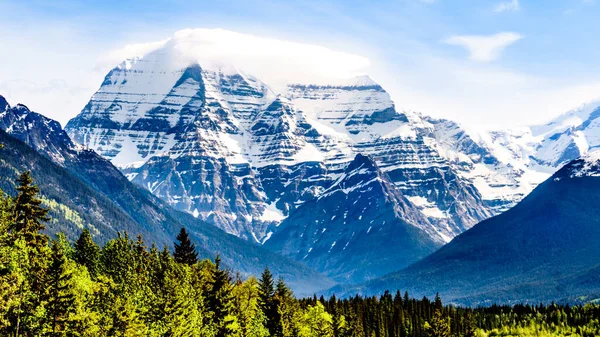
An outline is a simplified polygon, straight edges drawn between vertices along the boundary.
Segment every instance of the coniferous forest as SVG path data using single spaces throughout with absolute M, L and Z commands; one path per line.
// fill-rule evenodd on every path
M 332 336 L 336 337 L 441 336 L 600 336 L 600 306 L 592 304 L 574 306 L 550 304 L 466 308 L 444 305 L 439 297 L 414 299 L 408 293 L 388 292 L 378 297 L 326 298 L 296 298 L 282 279 L 275 279 L 267 268 L 258 278 L 252 276 L 244 278 L 223 266 L 218 256 L 212 261 L 198 260 L 194 245 L 184 228 L 175 239 L 173 248 L 148 245 L 141 236 L 133 238 L 125 232 L 99 248 L 91 233 L 84 229 L 76 242 L 71 243 L 60 233 L 53 239 L 43 233 L 45 222 L 49 221 L 48 211 L 42 207 L 39 191 L 28 172 L 18 178 L 15 197 L 3 195 L 0 201 L 0 336 L 234 336 L 245 337 Z

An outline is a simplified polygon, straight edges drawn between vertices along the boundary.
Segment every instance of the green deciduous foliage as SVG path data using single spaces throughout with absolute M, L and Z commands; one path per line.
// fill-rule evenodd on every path
M 322 303 L 318 301 L 314 306 L 309 306 L 307 311 L 304 316 L 304 322 L 303 327 L 300 331 L 300 336 L 305 337 L 334 337 L 333 327 L 333 323 L 332 316 L 328 313 L 326 311 Z

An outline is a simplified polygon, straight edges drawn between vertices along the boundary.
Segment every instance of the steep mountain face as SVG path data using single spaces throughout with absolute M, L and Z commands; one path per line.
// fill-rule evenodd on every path
M 313 128 L 332 143 L 343 145 L 335 147 L 335 151 L 328 156 L 331 163 L 348 162 L 357 152 L 373 157 L 378 167 L 388 175 L 395 186 L 432 222 L 437 224 L 447 241 L 480 220 L 488 217 L 492 214 L 484 205 L 480 194 L 470 183 L 458 176 L 448 160 L 440 155 L 432 138 L 428 137 L 429 129 L 420 115 L 407 111 L 401 112 L 397 111 L 387 92 L 367 77 L 363 77 L 341 86 L 317 86 L 293 85 L 289 87 L 286 96 L 302 111 Z
M 180 228 L 187 227 L 202 258 L 213 258 L 219 252 L 226 265 L 247 275 L 260 273 L 266 265 L 277 274 L 285 278 L 299 293 L 308 294 L 333 284 L 330 280 L 301 264 L 282 257 L 263 248 L 229 234 L 188 214 L 175 211 L 159 199 L 147 191 L 134 185 L 109 162 L 94 152 L 74 144 L 57 122 L 29 110 L 23 104 L 12 108 L 6 103 L 0 117 L 0 143 L 5 145 L 0 151 L 0 188 L 11 195 L 15 195 L 14 182 L 20 172 L 30 170 L 41 191 L 45 206 L 50 208 L 53 220 L 47 227 L 49 233 L 64 232 L 71 239 L 75 238 L 83 228 L 90 228 L 96 240 L 102 243 L 116 236 L 117 231 L 142 234 L 146 241 L 161 245 L 171 245 Z M 0 103 L 6 101 L 0 95 Z
M 535 150 L 533 161 L 540 166 L 552 168 L 558 168 L 566 163 L 592 151 L 600 146 L 600 101 L 596 101 L 585 104 L 578 108 L 564 114 L 544 125 L 535 126 L 531 127 L 531 134 L 538 140 L 538 144 Z
M 431 295 L 438 291 L 447 300 L 463 304 L 478 304 L 551 301 L 589 301 L 600 297 L 600 286 L 597 281 L 600 276 L 600 213 L 598 205 L 600 198 L 600 152 L 593 152 L 591 155 L 572 161 L 539 186 L 528 196 L 516 206 L 502 214 L 479 223 L 430 256 L 401 271 L 367 283 L 362 290 L 367 293 L 381 292 L 385 289 L 406 289 L 416 296 L 423 294 Z
M 174 230 L 168 222 L 168 216 L 161 210 L 162 202 L 146 191 L 131 184 L 123 174 L 107 160 L 92 151 L 75 144 L 61 127 L 59 123 L 40 114 L 29 110 L 26 106 L 19 104 L 12 108 L 8 105 L 0 116 L 0 128 L 4 130 L 10 135 L 23 142 L 54 163 L 66 169 L 71 175 L 94 189 L 113 202 L 115 206 L 130 217 L 140 228 L 144 235 L 158 243 L 167 243 L 167 234 Z
M 358 154 L 334 183 L 316 198 L 303 204 L 281 223 L 278 229 L 265 244 L 266 247 L 281 252 L 285 255 L 304 262 L 318 270 L 326 271 L 328 275 L 343 283 L 354 283 L 382 275 L 427 255 L 442 245 L 444 241 L 437 228 L 403 196 L 390 180 L 388 176 L 379 169 L 371 158 Z
M 398 110 L 385 90 L 366 76 L 328 85 L 291 84 L 276 95 L 258 79 L 230 67 L 212 64 L 201 65 L 182 48 L 188 44 L 186 33 L 178 35 L 144 57 L 126 61 L 111 71 L 100 88 L 80 114 L 68 123 L 66 130 L 75 141 L 95 150 L 116 164 L 131 181 L 144 187 L 174 207 L 214 224 L 234 235 L 259 243 L 266 243 L 282 229 L 296 226 L 296 231 L 301 232 L 305 224 L 285 219 L 297 219 L 293 213 L 306 214 L 337 184 L 358 154 L 368 156 L 394 192 L 402 196 L 402 204 L 416 216 L 404 220 L 415 228 L 429 228 L 423 232 L 429 242 L 446 242 L 478 222 L 510 207 L 533 187 L 524 183 L 525 171 L 513 167 L 454 123 L 430 119 L 413 112 Z M 359 218 L 346 225 L 360 232 L 365 225 Z M 309 249 L 308 244 L 298 243 L 299 238 L 288 237 L 289 245 Z M 338 205 L 350 212 L 354 211 L 352 202 Z M 417 257 L 424 251 L 415 248 L 408 256 Z M 374 275 L 366 266 L 361 272 L 367 277 Z M 409 259 L 401 259 L 396 266 L 410 263 Z M 358 272 L 352 272 L 352 278 L 362 279 Z M 272 245 L 277 251 L 284 246 Z
M 525 181 L 534 182 L 544 175 L 548 176 L 555 172 L 567 163 L 600 147 L 600 101 L 592 101 L 559 116 L 545 124 L 506 130 L 497 130 L 481 135 L 480 144 L 488 148 L 499 158 L 505 158 L 505 161 L 525 172 Z
M 3 192 L 13 196 L 17 194 L 15 182 L 20 173 L 29 170 L 41 191 L 44 206 L 50 209 L 50 215 L 53 220 L 47 225 L 48 233 L 64 232 L 69 238 L 76 238 L 83 228 L 89 228 L 97 241 L 101 243 L 116 236 L 118 230 L 139 233 L 148 237 L 152 236 L 145 227 L 139 225 L 127 214 L 103 195 L 73 176 L 64 168 L 55 164 L 46 157 L 41 155 L 27 145 L 7 134 L 4 130 L 0 130 L 0 144 L 5 145 L 0 151 L 0 188 Z M 153 238 L 158 239 L 160 232 Z M 166 237 L 160 240 L 165 241 Z
M 244 119 L 255 116 L 272 95 L 264 85 L 255 79 L 230 69 L 204 70 L 197 64 L 180 69 L 172 65 L 169 60 L 174 57 L 168 49 L 154 52 L 145 58 L 125 62 L 108 74 L 102 86 L 79 116 L 69 122 L 67 128 L 74 140 L 94 149 L 117 165 L 130 166 L 124 172 L 136 183 L 143 186 L 178 209 L 186 211 L 219 225 L 228 232 L 246 238 L 252 238 L 254 233 L 264 233 L 263 224 L 254 222 L 264 211 L 264 195 L 260 193 L 248 160 L 242 157 L 241 138 Z
M 498 214 L 512 207 L 535 188 L 540 183 L 549 177 L 552 171 L 545 170 L 541 171 L 530 165 L 531 139 L 525 130 L 479 131 L 465 129 L 453 121 L 424 117 L 425 127 L 422 132 L 427 135 L 433 145 L 438 151 L 450 164 L 458 175 L 473 185 L 481 195 L 485 204 L 493 214 Z
M 214 223 L 232 234 L 262 242 L 280 221 L 301 204 L 314 198 L 331 184 L 358 152 L 371 155 L 399 189 L 410 198 L 429 220 L 437 223 L 448 240 L 480 220 L 492 215 L 471 183 L 462 179 L 421 133 L 417 126 L 422 120 L 418 114 L 397 112 L 386 91 L 367 77 L 361 77 L 346 83 L 331 86 L 291 85 L 277 97 L 260 80 L 228 68 L 205 69 L 196 63 L 180 68 L 180 63 L 170 61 L 178 56 L 174 47 L 168 45 L 142 58 L 125 62 L 108 74 L 102 86 L 79 116 L 69 122 L 66 129 L 76 141 L 99 152 L 121 167 L 132 181 L 145 187 L 177 208 Z
M 58 122 L 46 118 L 36 113 L 32 112 L 24 105 L 18 104 L 14 107 L 10 106 L 4 97 L 0 96 L 0 129 L 4 130 L 13 136 L 25 142 L 37 151 L 42 151 L 55 162 L 64 165 L 78 155 L 77 154 L 78 150 L 84 150 L 75 145 L 64 131 Z

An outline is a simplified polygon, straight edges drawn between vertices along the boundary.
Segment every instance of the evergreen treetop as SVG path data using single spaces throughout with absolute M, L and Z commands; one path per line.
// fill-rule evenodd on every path
M 184 227 L 182 228 L 176 238 L 178 240 L 174 244 L 174 253 L 173 255 L 176 262 L 185 264 L 192 265 L 198 262 L 198 255 L 196 251 L 195 246 L 191 241 L 187 232 Z
M 46 245 L 48 237 L 40 232 L 46 228 L 43 222 L 49 221 L 48 213 L 48 209 L 41 206 L 42 200 L 38 197 L 39 189 L 34 183 L 30 172 L 26 171 L 17 178 L 17 188 L 18 194 L 14 201 L 13 210 L 13 221 L 9 228 L 15 239 L 24 238 L 29 246 L 42 247 Z
M 100 247 L 94 242 L 90 232 L 87 228 L 84 229 L 75 243 L 74 247 L 75 249 L 74 253 L 74 257 L 75 261 L 82 265 L 86 267 L 92 279 L 95 279 L 99 271 L 100 253 Z

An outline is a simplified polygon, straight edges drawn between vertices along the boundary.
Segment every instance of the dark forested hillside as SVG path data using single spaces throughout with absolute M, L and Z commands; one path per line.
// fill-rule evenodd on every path
M 482 222 L 461 235 L 432 255 L 401 271 L 367 283 L 361 290 L 367 293 L 379 293 L 390 288 L 408 289 L 419 295 L 431 295 L 439 291 L 443 298 L 459 303 L 477 304 L 553 301 L 577 303 L 600 299 L 600 167 L 598 158 L 581 158 L 568 164 L 536 189 L 514 208 L 498 216 Z
M 47 227 L 52 233 L 61 232 L 73 239 L 84 228 L 89 228 L 97 241 L 103 243 L 115 236 L 118 230 L 136 232 L 147 235 L 151 237 L 150 233 L 143 228 L 139 228 L 137 224 L 130 216 L 104 196 L 82 182 L 65 169 L 53 163 L 48 159 L 41 156 L 30 147 L 0 130 L 0 144 L 4 144 L 0 151 L 0 188 L 10 195 L 15 195 L 15 181 L 19 174 L 25 171 L 31 171 L 32 175 L 42 192 L 42 198 L 44 205 L 50 209 L 51 222 Z M 152 235 L 159 242 L 165 242 L 166 238 L 156 235 Z
M 71 240 L 84 228 L 88 228 L 100 244 L 116 236 L 117 231 L 140 234 L 149 241 L 155 243 L 160 247 L 171 244 L 172 239 L 182 227 L 188 228 L 191 236 L 197 240 L 199 253 L 202 258 L 212 257 L 219 251 L 222 255 L 223 263 L 247 275 L 258 272 L 266 266 L 270 266 L 276 275 L 286 276 L 293 288 L 301 292 L 311 293 L 331 286 L 333 282 L 301 264 L 282 257 L 265 249 L 226 233 L 211 225 L 198 220 L 190 215 L 175 211 L 148 192 L 130 183 L 121 175 L 124 180 L 114 182 L 114 193 L 109 197 L 78 179 L 68 170 L 52 162 L 23 143 L 0 130 L 0 143 L 4 144 L 4 148 L 0 150 L 0 188 L 14 196 L 14 182 L 19 173 L 29 170 L 40 187 L 43 202 L 49 208 L 52 219 L 47 228 L 47 233 L 64 232 Z M 115 194 L 121 193 L 131 198 L 131 206 L 117 204 Z

